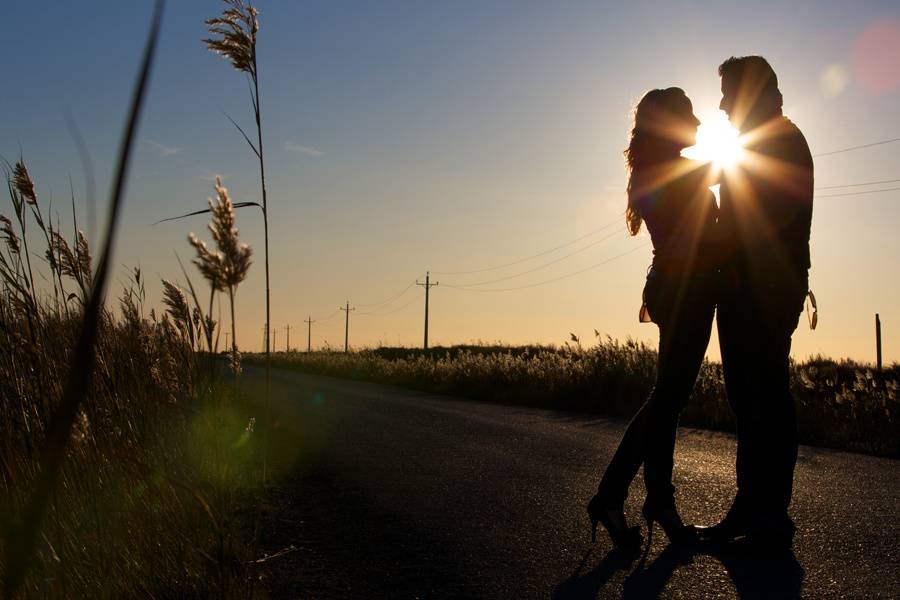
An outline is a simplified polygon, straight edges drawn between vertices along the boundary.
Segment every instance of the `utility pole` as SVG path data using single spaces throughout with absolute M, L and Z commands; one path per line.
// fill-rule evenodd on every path
M 880 315 L 877 312 L 875 316 L 876 339 L 877 361 L 877 370 L 880 371 L 882 370 L 882 350 L 881 327 Z
M 355 310 L 355 307 L 350 309 L 348 300 L 345 307 L 339 307 L 339 310 L 345 311 L 345 353 L 349 352 L 348 351 L 348 342 L 349 320 L 349 312 Z
M 291 325 L 289 324 L 285 326 L 287 336 L 286 345 L 286 352 L 289 353 L 290 351 L 290 345 L 289 343 L 290 339 L 290 335 Z
M 430 273 L 426 271 L 426 280 L 423 284 L 416 280 L 416 284 L 425 287 L 425 311 L 424 334 L 424 349 L 428 350 L 428 330 L 429 308 L 429 292 L 430 288 L 439 285 L 440 282 L 430 283 Z
M 311 351 L 311 324 L 315 322 L 315 321 L 311 319 L 311 316 L 308 316 L 307 320 L 303 321 L 308 324 L 308 347 L 307 352 L 310 353 Z
M 272 328 L 272 352 L 275 352 L 275 347 L 277 339 L 277 330 L 276 328 Z

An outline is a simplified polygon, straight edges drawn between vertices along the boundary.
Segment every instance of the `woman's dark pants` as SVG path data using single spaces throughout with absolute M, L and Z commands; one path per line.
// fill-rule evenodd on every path
M 656 382 L 650 396 L 631 421 L 598 487 L 598 495 L 603 498 L 603 504 L 612 508 L 623 507 L 629 486 L 643 463 L 648 506 L 674 507 L 674 489 L 672 478 L 676 431 L 680 412 L 687 404 L 704 357 L 710 336 L 715 307 L 714 275 L 691 276 L 675 282 L 651 270 L 644 291 L 645 302 L 653 319 L 659 325 L 660 337 Z

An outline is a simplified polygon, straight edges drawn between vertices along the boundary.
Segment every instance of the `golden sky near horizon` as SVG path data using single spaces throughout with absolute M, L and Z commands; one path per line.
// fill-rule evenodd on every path
M 722 122 L 716 66 L 729 55 L 763 54 L 777 70 L 788 116 L 802 129 L 816 158 L 816 194 L 812 231 L 810 284 L 819 301 L 819 328 L 811 332 L 803 316 L 794 338 L 793 356 L 802 359 L 814 354 L 875 361 L 874 315 L 882 314 L 885 361 L 900 360 L 900 285 L 896 258 L 900 250 L 900 142 L 830 153 L 900 137 L 900 7 L 885 1 L 850 6 L 840 2 L 800 2 L 786 15 L 779 3 L 629 3 L 612 12 L 602 4 L 551 6 L 527 2 L 482 6 L 393 4 L 350 8 L 323 3 L 260 3 L 260 61 L 270 209 L 273 326 L 279 351 L 291 324 L 291 346 L 306 346 L 306 317 L 313 316 L 313 346 L 343 347 L 344 319 L 338 307 L 349 301 L 351 346 L 422 344 L 425 274 L 431 272 L 430 343 L 564 343 L 572 332 L 592 344 L 594 332 L 656 344 L 656 328 L 636 319 L 650 251 L 646 233 L 629 239 L 623 221 L 625 175 L 622 158 L 632 106 L 649 87 L 683 87 L 707 128 Z M 222 113 L 252 128 L 246 84 L 224 61 L 203 49 L 204 20 L 221 10 L 218 1 L 169 6 L 131 178 L 116 261 L 118 282 L 125 281 L 129 266 L 140 264 L 148 280 L 148 305 L 159 306 L 161 277 L 183 282 L 174 251 L 186 262 L 193 256 L 185 238 L 191 230 L 208 239 L 203 216 L 154 226 L 157 220 L 204 207 L 218 173 L 237 202 L 260 199 L 255 158 Z M 131 83 L 150 6 L 98 2 L 95 12 L 35 2 L 10 16 L 12 34 L 2 41 L 21 63 L 18 83 L 0 98 L 0 153 L 10 159 L 23 155 L 43 197 L 67 206 L 72 175 L 80 228 L 91 231 L 83 170 L 61 115 L 71 112 L 89 145 L 100 190 L 105 190 Z M 245 208 L 237 214 L 241 237 L 253 246 L 255 263 L 237 298 L 238 344 L 247 351 L 261 348 L 264 316 L 262 228 L 258 212 Z M 25 35 L 39 25 L 60 34 L 49 41 Z M 708 356 L 719 358 L 715 335 Z

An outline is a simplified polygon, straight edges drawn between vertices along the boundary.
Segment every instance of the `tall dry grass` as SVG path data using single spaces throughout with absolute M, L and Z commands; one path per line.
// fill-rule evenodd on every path
M 36 556 L 18 589 L 28 595 L 57 597 L 204 596 L 245 597 L 253 593 L 250 561 L 253 543 L 239 532 L 247 530 L 233 516 L 261 481 L 259 449 L 254 430 L 255 414 L 234 395 L 234 387 L 210 378 L 205 338 L 212 339 L 217 325 L 196 299 L 172 281 L 162 281 L 164 312 L 146 308 L 145 278 L 136 268 L 118 299 L 118 315 L 103 305 L 99 314 L 95 348 L 96 370 L 79 405 L 73 431 L 37 537 Z M 95 272 L 88 240 L 80 230 L 69 235 L 51 224 L 23 160 L 8 169 L 7 181 L 13 217 L 0 216 L 0 425 L 0 529 L 4 538 L 0 558 L 0 579 L 6 581 L 16 561 L 15 551 L 41 472 L 50 429 L 64 401 L 66 383 L 73 372 L 84 311 Z M 211 224 L 233 256 L 214 263 L 218 279 L 235 288 L 249 268 L 250 249 L 238 243 L 233 214 L 222 208 Z M 26 239 L 30 239 L 30 254 L 45 258 L 41 265 L 29 264 Z M 52 283 L 43 290 L 33 282 L 42 278 Z M 37 250 L 33 240 L 43 238 L 46 247 Z
M 157 0 L 115 167 L 103 247 L 95 260 L 76 221 L 70 238 L 40 202 L 36 185 L 23 160 L 7 165 L 6 177 L 13 218 L 0 216 L 0 466 L 0 581 L 7 596 L 92 597 L 246 597 L 254 594 L 251 564 L 254 540 L 241 535 L 248 528 L 235 516 L 263 479 L 253 411 L 217 373 L 214 355 L 218 345 L 218 327 L 211 314 L 216 291 L 228 291 L 235 332 L 234 295 L 250 266 L 251 249 L 238 241 L 233 204 L 219 181 L 216 186 L 218 201 L 210 204 L 215 252 L 192 235 L 199 269 L 211 286 L 207 311 L 182 265 L 189 295 L 175 282 L 162 280 L 164 312 L 146 311 L 145 280 L 136 268 L 118 300 L 118 315 L 106 306 L 107 283 L 133 144 L 161 25 L 163 0 Z M 232 365 L 240 369 L 236 340 L 232 348 Z

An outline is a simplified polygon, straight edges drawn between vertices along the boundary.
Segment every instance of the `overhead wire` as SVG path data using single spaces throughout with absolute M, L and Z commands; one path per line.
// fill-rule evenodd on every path
M 329 316 L 325 317 L 318 317 L 315 319 L 311 319 L 315 322 L 321 322 L 329 320 L 336 316 L 340 312 L 340 308 L 331 313 Z
M 815 197 L 820 198 L 838 197 L 849 196 L 853 196 L 867 194 L 886 192 L 900 190 L 900 187 L 889 188 L 876 190 L 868 190 L 855 192 L 851 192 L 831 194 L 818 195 Z
M 892 139 L 884 140 L 876 142 L 855 146 L 812 155 L 813 158 L 832 155 L 867 148 L 891 143 L 900 142 L 900 138 L 894 138 Z
M 559 277 L 527 285 L 503 288 L 491 288 L 487 289 L 463 287 L 459 286 L 447 285 L 445 287 L 463 291 L 482 292 L 496 292 L 511 291 L 532 288 L 552 283 L 575 276 L 600 267 L 651 245 L 649 243 L 645 243 L 602 261 L 579 270 Z
M 823 186 L 819 186 L 814 189 L 818 190 L 837 189 L 843 188 L 856 187 L 860 187 L 874 185 L 879 185 L 900 182 L 900 179 L 892 179 L 888 180 L 875 181 L 862 183 L 856 183 L 840 185 Z
M 375 312 L 362 312 L 356 314 L 363 316 L 374 316 L 378 317 L 383 316 L 387 316 L 401 311 L 407 308 L 411 305 L 419 300 L 418 298 L 414 298 L 402 306 L 383 313 Z
M 384 305 L 389 303 L 405 294 L 405 293 L 415 285 L 415 279 L 410 284 L 400 292 L 392 296 L 385 300 L 379 302 L 364 304 L 356 304 L 357 307 L 374 307 Z
M 473 274 L 502 269 L 508 267 L 516 265 L 551 253 L 574 244 L 582 240 L 597 234 L 621 222 L 622 217 L 620 216 L 598 228 L 573 240 L 538 253 L 507 263 L 486 268 L 464 271 L 432 271 L 432 274 L 439 275 L 462 275 Z
M 472 283 L 457 284 L 459 288 L 470 287 L 474 287 L 493 284 L 523 276 L 537 271 L 562 261 L 578 254 L 614 237 L 621 235 L 621 232 L 614 232 L 575 251 L 533 268 L 511 275 L 491 280 Z

